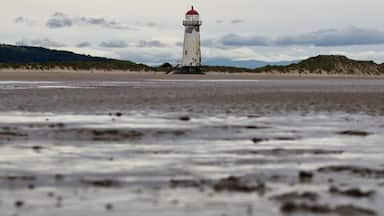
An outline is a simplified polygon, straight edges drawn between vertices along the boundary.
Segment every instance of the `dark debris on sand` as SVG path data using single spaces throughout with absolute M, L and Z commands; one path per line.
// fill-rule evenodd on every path
M 264 138 L 252 138 L 252 142 L 255 144 L 261 143 L 262 142 L 267 141 L 270 139 Z
M 362 177 L 373 178 L 384 178 L 384 170 L 382 169 L 374 169 L 362 167 L 346 165 L 336 165 L 334 166 L 330 166 L 322 167 L 318 169 L 318 172 L 327 173 L 340 173 L 344 172 L 348 173 Z
M 60 139 L 64 139 L 68 137 L 73 137 L 73 139 L 83 140 L 102 141 L 106 142 L 111 141 L 136 141 L 146 136 L 158 137 L 159 136 L 172 136 L 179 137 L 187 135 L 190 132 L 186 130 L 176 130 L 178 129 L 170 130 L 138 130 L 126 128 L 114 129 L 108 129 L 96 128 L 98 129 L 90 128 L 72 128 L 68 129 L 61 129 L 55 130 L 56 136 Z
M 356 198 L 371 198 L 375 193 L 376 192 L 371 190 L 367 191 L 362 191 L 361 189 L 357 188 L 341 189 L 335 186 L 331 186 L 328 191 L 332 194 L 337 195 L 341 195 Z
M 8 176 L 0 176 L 0 180 L 15 181 L 35 181 L 37 178 L 34 176 L 15 176 L 12 175 Z
M 251 125 L 222 125 L 218 126 L 214 126 L 214 128 L 224 129 L 228 130 L 229 129 L 241 129 L 256 130 L 269 129 L 271 128 L 267 126 Z
M 206 186 L 207 182 L 203 180 L 188 180 L 190 179 L 178 180 L 172 179 L 170 182 L 170 186 L 173 188 L 202 188 L 205 184 Z
M 14 205 L 16 208 L 20 208 L 24 206 L 24 202 L 20 200 L 16 200 L 18 201 L 15 201 Z
M 314 176 L 313 172 L 307 171 L 299 171 L 298 176 L 300 182 L 311 182 Z
M 210 187 L 216 192 L 224 192 L 245 193 L 251 193 L 255 192 L 259 194 L 259 195 L 263 195 L 270 190 L 264 183 L 259 182 L 256 184 L 251 184 L 245 181 L 239 177 L 231 176 L 229 177 L 211 181 L 209 180 L 171 180 L 169 185 L 173 188 L 197 188 L 201 189 L 204 187 Z
M 70 134 L 77 138 L 77 139 L 81 139 L 97 141 L 115 141 L 134 140 L 138 139 L 144 136 L 142 132 L 134 130 L 111 129 L 102 129 L 82 128 L 75 128 L 71 129 L 67 129 L 57 130 L 55 131 L 57 135 L 65 135 Z
M 300 200 L 307 201 L 311 201 L 313 202 L 318 200 L 320 196 L 320 195 L 314 192 L 300 192 L 294 191 L 296 192 L 291 192 L 278 195 L 271 197 L 272 200 L 275 200 L 281 202 L 295 201 Z
M 107 130 L 93 130 L 92 132 L 94 136 L 93 140 L 98 141 L 118 140 L 133 139 L 139 138 L 143 136 L 143 133 L 138 131 L 131 130 L 127 131 L 122 131 L 113 129 L 109 129 Z
M 56 174 L 55 173 L 54 178 L 56 181 L 60 181 L 64 180 L 65 176 L 62 174 Z
M 268 129 L 271 127 L 263 126 L 249 125 L 244 126 L 245 129 L 253 129 L 257 130 L 262 129 Z
M 114 116 L 119 117 L 123 116 L 123 113 L 119 112 L 115 112 L 117 113 L 108 113 L 109 116 Z
M 0 136 L 7 137 L 24 137 L 28 136 L 27 134 L 19 133 L 20 132 L 8 131 L 0 131 Z
M 339 135 L 343 135 L 356 136 L 363 136 L 361 137 L 369 136 L 370 134 L 370 133 L 363 131 L 351 130 L 348 130 L 344 131 L 338 132 Z
M 94 180 L 84 179 L 80 181 L 82 182 L 81 183 L 92 186 L 97 187 L 111 188 L 116 187 L 120 187 L 124 184 L 122 182 L 115 180 L 110 179 Z
M 315 204 L 300 203 L 290 202 L 286 202 L 281 206 L 280 211 L 285 214 L 300 214 L 298 213 L 305 214 L 329 214 L 341 216 L 375 216 L 378 214 L 373 210 L 364 208 L 351 205 L 342 205 L 334 207 L 331 207 L 327 205 Z
M 341 154 L 345 152 L 341 150 L 334 150 L 314 149 L 291 149 L 279 148 L 276 148 L 272 149 L 252 150 L 245 149 L 243 150 L 234 150 L 229 153 L 246 154 L 269 155 L 277 155 L 275 156 L 284 155 L 298 155 L 311 154 L 315 155 L 332 154 Z
M 111 211 L 113 209 L 113 205 L 110 203 L 109 203 L 105 205 L 105 208 L 107 211 Z
M 182 116 L 178 118 L 180 119 L 178 120 L 183 121 L 189 121 L 192 119 L 188 116 Z
M 281 141 L 293 141 L 301 139 L 300 137 L 290 137 L 286 136 L 288 137 L 277 137 L 273 138 L 274 140 Z
M 266 193 L 269 189 L 265 184 L 266 183 L 257 183 L 257 185 L 250 185 L 243 181 L 242 180 L 241 178 L 233 176 L 229 176 L 231 177 L 221 179 L 213 185 L 213 189 L 217 192 L 227 191 L 228 192 L 238 192 L 249 193 L 256 192 L 262 195 Z
M 37 153 L 42 153 L 40 152 L 44 149 L 43 148 L 42 146 L 34 145 L 36 146 L 32 146 L 32 150 Z
M 19 129 L 15 128 L 7 127 L 3 127 L 1 128 L 0 129 L 0 140 L 6 140 L 10 141 L 11 139 L 20 138 L 24 138 L 28 137 L 28 134 L 23 133 L 16 131 Z
M 63 123 L 52 123 L 54 124 L 49 124 L 48 127 L 53 128 L 64 128 L 65 126 L 65 124 Z
M 165 135 L 181 136 L 183 136 L 187 134 L 187 131 L 181 130 L 165 130 L 163 131 L 157 131 L 153 134 L 156 135 L 160 136 Z
M 266 138 L 254 137 L 256 138 L 252 138 L 252 141 L 256 144 L 261 142 L 273 140 L 280 141 L 293 141 L 301 139 L 301 137 L 278 137 L 270 138 Z M 261 129 L 262 129 L 262 127 L 258 128 Z M 266 128 L 268 127 L 263 127 Z

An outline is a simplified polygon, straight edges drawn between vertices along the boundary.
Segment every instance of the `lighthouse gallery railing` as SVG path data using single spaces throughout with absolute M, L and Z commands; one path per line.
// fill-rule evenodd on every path
M 202 25 L 202 21 L 196 20 L 184 20 L 183 23 L 184 26 L 193 26 L 200 25 L 198 26 Z

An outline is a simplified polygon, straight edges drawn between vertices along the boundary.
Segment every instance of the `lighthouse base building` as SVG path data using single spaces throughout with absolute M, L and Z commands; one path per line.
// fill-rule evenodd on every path
M 198 11 L 192 6 L 191 10 L 189 10 L 186 14 L 185 20 L 183 21 L 183 25 L 185 28 L 184 38 L 183 51 L 181 66 L 176 73 L 191 74 L 201 73 L 201 59 L 200 36 L 200 28 L 202 24 Z

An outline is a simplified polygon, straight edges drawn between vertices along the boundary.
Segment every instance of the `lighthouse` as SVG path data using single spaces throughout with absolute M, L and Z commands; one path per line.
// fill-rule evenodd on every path
M 201 59 L 200 36 L 200 27 L 202 24 L 198 11 L 192 7 L 186 14 L 184 22 L 183 20 L 183 25 L 185 28 L 184 39 L 182 60 L 181 67 L 181 73 L 200 73 Z

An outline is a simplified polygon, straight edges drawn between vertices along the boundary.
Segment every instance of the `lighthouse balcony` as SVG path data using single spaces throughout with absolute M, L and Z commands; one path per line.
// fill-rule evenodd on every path
M 202 25 L 202 21 L 198 20 L 184 20 L 183 23 L 184 26 L 200 26 Z

